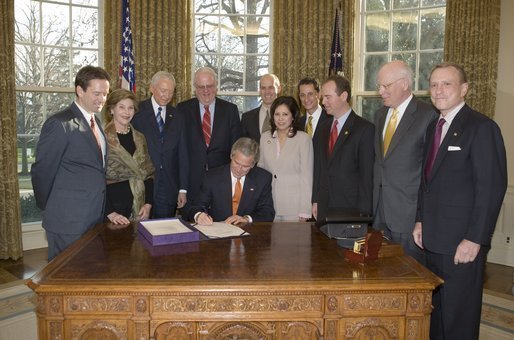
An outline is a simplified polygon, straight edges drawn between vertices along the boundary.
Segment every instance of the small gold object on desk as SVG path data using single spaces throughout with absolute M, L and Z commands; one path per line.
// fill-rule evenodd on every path
M 382 243 L 382 233 L 379 231 L 373 230 L 368 232 L 364 238 L 357 239 L 354 244 L 353 249 L 347 249 L 345 252 L 345 258 L 354 263 L 369 263 L 375 261 L 379 256 L 379 251 L 381 247 Z

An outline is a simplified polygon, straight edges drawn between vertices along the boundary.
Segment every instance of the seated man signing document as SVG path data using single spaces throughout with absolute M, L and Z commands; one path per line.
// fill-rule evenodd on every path
M 259 146 L 257 142 L 249 138 L 242 137 L 233 144 L 231 151 L 231 162 L 226 165 L 209 170 L 206 174 L 198 196 L 194 201 L 189 212 L 189 218 L 201 225 L 210 225 L 214 222 L 223 221 L 227 223 L 234 224 L 257 222 L 269 222 L 273 221 L 275 213 L 273 206 L 271 187 L 272 176 L 269 172 L 255 166 L 259 158 Z

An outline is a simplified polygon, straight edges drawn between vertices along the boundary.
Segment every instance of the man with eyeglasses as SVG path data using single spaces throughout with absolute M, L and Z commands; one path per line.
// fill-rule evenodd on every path
M 188 193 L 188 200 L 194 200 L 198 194 L 205 174 L 210 169 L 229 163 L 231 147 L 241 135 L 241 126 L 238 109 L 236 105 L 217 97 L 217 80 L 216 73 L 211 68 L 202 67 L 195 72 L 193 85 L 196 97 L 179 103 L 177 107 L 186 119 L 185 130 L 189 153 L 189 167 L 190 171 Z M 187 212 L 188 208 L 183 209 Z
M 177 208 L 182 208 L 187 201 L 187 193 L 189 178 L 189 166 L 185 130 L 185 120 L 175 107 L 170 104 L 176 85 L 174 76 L 170 73 L 165 71 L 158 71 L 153 75 L 150 86 L 152 97 L 139 103 L 139 110 L 132 119 L 132 124 L 135 129 L 143 133 L 146 139 L 150 156 L 155 169 L 154 188 L 154 198 L 151 215 L 152 218 L 163 218 L 175 216 Z
M 374 207 L 374 227 L 383 231 L 385 236 L 393 241 L 402 245 L 406 253 L 414 258 L 424 265 L 424 253 L 415 245 L 412 235 L 416 214 L 418 189 L 420 184 L 425 132 L 429 123 L 436 118 L 436 113 L 432 106 L 416 98 L 412 93 L 413 76 L 410 67 L 403 61 L 396 60 L 383 65 L 377 74 L 377 89 L 383 101 L 384 106 L 375 112 L 375 142 L 374 185 L 373 199 Z

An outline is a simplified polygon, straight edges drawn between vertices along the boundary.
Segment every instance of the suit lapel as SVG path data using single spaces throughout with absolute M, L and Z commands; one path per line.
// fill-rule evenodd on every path
M 384 157 L 387 158 L 400 142 L 401 139 L 406 135 L 407 135 L 410 128 L 415 121 L 414 116 L 415 111 L 417 107 L 414 96 L 407 107 L 393 135 L 387 153 Z M 384 123 L 382 126 L 382 132 L 385 124 L 385 116 L 384 119 Z M 382 140 L 382 151 L 383 149 L 383 138 Z
M 352 110 L 349 115 L 340 131 L 333 150 L 329 157 L 329 164 L 334 158 L 334 154 L 335 156 L 346 141 L 350 134 L 351 134 L 356 115 Z
M 104 165 L 96 138 L 91 128 L 90 123 L 86 120 L 84 116 L 78 107 L 74 102 L 71 106 L 71 110 L 74 115 L 74 119 L 73 120 L 79 130 L 85 132 L 84 136 L 86 137 L 87 144 L 93 149 L 95 153 L 98 157 L 97 157 L 100 162 L 100 167 L 104 168 Z M 95 123 L 99 125 L 99 129 L 105 141 L 106 141 L 105 135 L 99 121 L 95 114 Z
M 383 107 L 379 113 L 380 116 L 379 116 L 377 124 L 377 130 L 379 138 L 378 139 L 378 143 L 377 147 L 378 147 L 382 156 L 383 159 L 385 156 L 383 153 L 384 146 L 383 143 L 383 132 L 387 115 L 389 108 L 387 107 Z
M 250 170 L 250 171 L 246 176 L 241 198 L 241 200 L 239 204 L 237 214 L 241 216 L 246 214 L 242 213 L 250 210 L 249 207 L 251 201 L 252 203 L 252 199 L 255 191 L 255 181 L 252 170 Z
M 215 106 L 214 113 L 210 113 L 214 115 L 214 117 L 211 129 L 211 140 L 210 145 L 212 145 L 215 140 L 217 135 L 222 135 L 223 131 L 219 130 L 224 126 L 229 125 L 224 123 L 225 115 L 221 112 L 223 111 L 220 104 L 218 100 L 215 99 Z

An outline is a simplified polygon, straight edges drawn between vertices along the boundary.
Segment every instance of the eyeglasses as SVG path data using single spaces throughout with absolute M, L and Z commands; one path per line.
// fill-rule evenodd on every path
M 393 84 L 402 79 L 404 79 L 405 78 L 401 77 L 387 84 L 376 84 L 376 87 L 378 91 L 382 88 L 385 90 L 388 90 Z
M 201 90 L 212 90 L 215 86 L 214 84 L 204 85 L 198 85 L 196 84 L 194 85 L 196 89 Z

